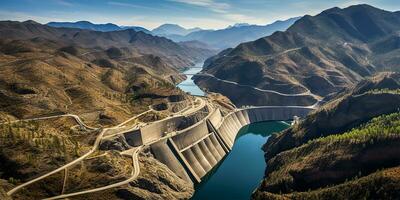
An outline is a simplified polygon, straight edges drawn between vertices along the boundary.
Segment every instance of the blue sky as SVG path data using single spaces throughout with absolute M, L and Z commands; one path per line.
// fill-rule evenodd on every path
M 387 10 L 395 11 L 400 9 L 400 5 L 399 0 L 308 0 L 302 1 L 298 0 L 0 0 L 0 20 L 11 20 L 24 21 L 30 19 L 43 23 L 51 21 L 74 21 L 85 20 L 97 23 L 105 23 L 109 22 L 121 25 L 136 25 L 145 27 L 151 29 L 165 23 L 174 23 L 179 24 L 187 28 L 198 27 L 210 29 L 223 28 L 235 23 L 267 24 L 277 20 L 300 16 L 307 14 L 314 15 L 325 9 L 336 6 L 341 7 L 346 7 L 350 5 L 365 3 Z

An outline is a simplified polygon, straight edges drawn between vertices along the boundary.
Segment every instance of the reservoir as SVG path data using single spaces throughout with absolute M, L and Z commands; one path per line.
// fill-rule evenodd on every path
M 176 86 L 178 87 L 185 92 L 187 92 L 191 94 L 192 95 L 200 96 L 204 96 L 205 94 L 194 82 L 192 79 L 193 75 L 201 71 L 202 69 L 203 63 L 201 62 L 202 63 L 197 63 L 195 66 L 191 67 L 187 70 L 183 72 L 187 77 L 187 79 Z
M 257 187 L 263 177 L 265 168 L 266 166 L 264 158 L 264 153 L 261 148 L 271 134 L 275 132 L 279 132 L 289 127 L 288 123 L 275 121 L 273 122 L 261 122 L 248 125 L 240 129 L 232 150 L 218 165 L 203 178 L 201 183 L 195 186 L 196 191 L 191 200 L 246 200 L 250 199 L 251 194 Z

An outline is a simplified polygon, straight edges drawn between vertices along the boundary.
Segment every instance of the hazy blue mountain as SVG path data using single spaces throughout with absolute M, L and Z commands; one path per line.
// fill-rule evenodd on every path
M 200 31 L 202 29 L 198 28 L 186 29 L 176 24 L 164 24 L 152 30 L 152 32 L 153 34 L 162 36 L 171 37 L 184 36 L 192 32 L 196 31 Z
M 142 31 L 148 33 L 150 32 L 146 29 L 142 27 L 134 26 L 119 26 L 115 24 L 110 23 L 104 24 L 94 24 L 88 21 L 79 21 L 77 22 L 50 22 L 46 25 L 53 27 L 57 27 L 74 28 L 84 29 L 104 32 L 115 31 L 121 30 L 132 29 L 136 31 Z
M 247 26 L 251 26 L 251 24 L 247 23 L 237 23 L 228 27 L 229 28 L 238 27 Z
M 275 23 L 262 26 L 258 25 L 250 25 L 246 23 L 239 23 L 228 27 L 224 29 L 216 30 L 202 30 L 193 32 L 183 37 L 173 37 L 165 36 L 171 39 L 177 41 L 186 41 L 197 40 L 219 49 L 223 49 L 227 48 L 234 47 L 243 42 L 253 41 L 253 40 L 270 35 L 276 31 L 284 31 L 301 17 L 297 17 L 286 20 L 273 22 Z
M 152 32 L 147 29 L 139 26 L 120 26 L 123 30 L 130 29 L 132 29 L 136 31 L 142 31 L 146 33 L 150 33 Z

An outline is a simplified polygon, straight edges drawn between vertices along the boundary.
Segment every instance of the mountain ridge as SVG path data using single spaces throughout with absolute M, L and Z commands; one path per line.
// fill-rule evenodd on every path
M 55 28 L 37 23 L 27 22 L 1 21 L 0 24 L 0 36 L 9 40 L 15 39 L 40 38 L 44 38 L 52 40 L 56 40 L 62 43 L 66 46 L 71 45 L 75 45 L 93 48 L 97 47 L 104 48 L 118 47 L 119 48 L 130 48 L 135 52 L 142 54 L 154 54 L 164 58 L 172 65 L 175 65 L 176 68 L 184 68 L 202 60 L 214 53 L 215 52 L 205 49 L 199 49 L 180 45 L 166 38 L 147 34 L 141 31 L 138 32 L 131 29 L 122 30 L 107 32 L 95 31 L 83 29 L 69 28 Z
M 260 37 L 269 35 L 276 31 L 284 30 L 301 17 L 295 17 L 284 20 L 278 20 L 270 24 L 264 25 L 253 25 L 246 23 L 237 23 L 222 29 L 213 30 L 209 29 L 203 29 L 196 27 L 187 29 L 177 24 L 167 23 L 161 25 L 155 28 L 150 31 L 142 27 L 134 26 L 119 26 L 113 23 L 99 24 L 95 24 L 88 21 L 66 22 L 50 22 L 46 24 L 53 27 L 62 28 L 76 28 L 99 31 L 105 32 L 126 30 L 127 29 L 132 29 L 136 31 L 142 31 L 149 34 L 165 37 L 174 41 L 177 42 L 198 41 L 218 49 L 222 49 L 235 46 L 242 42 L 250 41 Z
M 234 47 L 240 43 L 249 41 L 265 36 L 269 35 L 276 31 L 285 30 L 297 20 L 300 18 L 296 17 L 285 20 L 279 20 L 270 24 L 264 25 L 254 25 L 232 26 L 223 29 L 213 30 L 205 30 L 195 31 L 190 33 L 183 37 L 181 36 L 176 37 L 174 36 L 166 36 L 175 41 L 182 41 L 197 40 L 219 49 L 222 49 L 230 47 Z
M 153 34 L 162 36 L 175 35 L 184 36 L 193 32 L 199 31 L 203 29 L 197 28 L 199 27 L 187 29 L 177 24 L 173 24 L 165 23 L 167 24 L 163 24 L 155 28 L 151 31 Z
M 387 68 L 396 69 L 395 60 L 399 57 L 396 53 L 400 46 L 390 45 L 382 45 L 381 38 L 398 39 L 397 31 L 400 31 L 400 16 L 394 12 L 385 11 L 366 5 L 360 5 L 342 9 L 336 8 L 328 9 L 315 16 L 305 16 L 297 21 L 284 32 L 276 32 L 270 36 L 264 37 L 251 42 L 243 43 L 221 55 L 213 57 L 211 61 L 207 61 L 203 73 L 211 74 L 218 78 L 264 89 L 272 89 L 283 92 L 287 90 L 278 86 L 284 84 L 294 88 L 303 88 L 299 91 L 294 89 L 292 93 L 308 90 L 313 94 L 323 97 L 352 85 L 364 78 Z M 254 78 L 240 78 L 238 74 L 249 73 L 250 69 L 260 73 L 253 73 Z M 207 79 L 199 76 L 195 78 L 202 87 L 207 88 Z M 387 50 L 374 51 L 373 45 Z M 212 91 L 222 92 L 210 84 Z M 231 96 L 232 100 L 237 97 Z M 364 20 L 369 20 L 367 24 Z
M 64 27 L 65 28 L 73 28 L 86 29 L 90 30 L 106 32 L 113 31 L 117 31 L 121 30 L 132 29 L 136 31 L 142 31 L 146 33 L 150 33 L 150 31 L 145 28 L 137 26 L 119 26 L 115 24 L 111 23 L 101 24 L 95 24 L 88 21 L 78 21 L 76 22 L 50 22 L 45 25 L 47 25 L 53 27 L 60 28 Z

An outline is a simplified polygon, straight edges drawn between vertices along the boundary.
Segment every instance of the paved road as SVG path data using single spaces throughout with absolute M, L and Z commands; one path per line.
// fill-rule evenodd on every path
M 90 151 L 86 153 L 80 157 L 74 160 L 69 163 L 58 168 L 41 176 L 17 186 L 11 190 L 6 193 L 10 196 L 14 193 L 22 188 L 32 184 L 38 181 L 48 177 L 59 172 L 68 168 L 82 161 L 88 157 L 97 150 L 100 143 L 104 136 L 104 135 L 107 131 L 111 131 L 115 129 L 119 129 L 121 128 L 118 124 L 117 126 L 103 129 L 98 136 L 97 136 L 94 144 Z M 50 119 L 60 117 L 65 117 L 67 116 L 74 117 L 75 120 L 82 125 L 91 129 L 98 130 L 91 127 L 86 126 L 82 121 L 77 115 L 69 114 L 64 114 L 66 115 L 61 115 L 45 117 L 31 118 L 33 119 L 17 120 L 9 123 L 12 123 L 20 121 L 28 121 L 39 120 Z
M 200 76 L 207 76 L 212 77 L 220 81 L 230 84 L 232 84 L 243 87 L 247 87 L 261 92 L 265 92 L 277 94 L 283 96 L 294 96 L 292 97 L 299 96 L 312 96 L 317 99 L 321 99 L 321 97 L 310 92 L 309 90 L 305 92 L 301 93 L 293 94 L 283 93 L 272 90 L 263 89 L 259 88 L 249 85 L 242 84 L 232 81 L 221 79 L 211 74 L 205 73 L 201 73 Z
M 262 55 L 256 56 L 252 56 L 250 57 L 254 57 L 261 58 L 259 57 L 266 58 L 271 58 L 285 54 L 290 53 L 288 52 L 296 51 L 301 49 L 301 47 L 297 47 L 299 48 L 294 48 L 290 49 L 280 52 L 274 54 Z M 223 55 L 223 57 L 232 57 L 230 58 L 236 57 L 236 55 L 232 56 L 227 55 Z
M 24 121 L 28 122 L 29 121 L 33 121 L 42 120 L 51 119 L 63 117 L 70 117 L 74 118 L 75 121 L 81 126 L 87 128 L 85 129 L 95 130 L 99 128 L 97 128 L 91 127 L 87 125 L 83 122 L 79 116 L 72 114 L 61 114 L 63 115 L 58 115 L 42 117 L 38 117 L 34 118 L 26 119 L 15 120 L 10 122 L 5 122 L 1 124 L 7 124 L 20 122 Z
M 97 137 L 93 146 L 91 150 L 82 156 L 69 163 L 54 170 L 50 172 L 38 177 L 34 179 L 17 186 L 11 190 L 7 192 L 7 195 L 11 196 L 12 194 L 21 189 L 38 181 L 57 173 L 82 161 L 91 154 L 95 152 L 96 151 L 106 129 L 103 129 Z
M 51 200 L 58 199 L 67 198 L 75 196 L 80 195 L 97 192 L 125 185 L 129 183 L 137 178 L 140 172 L 140 167 L 138 157 L 139 152 L 143 149 L 144 145 L 124 152 L 121 152 L 122 155 L 128 155 L 132 157 L 133 167 L 132 171 L 131 176 L 130 178 L 120 182 L 97 188 L 73 193 L 65 194 L 60 195 L 48 198 L 45 198 L 45 200 Z

